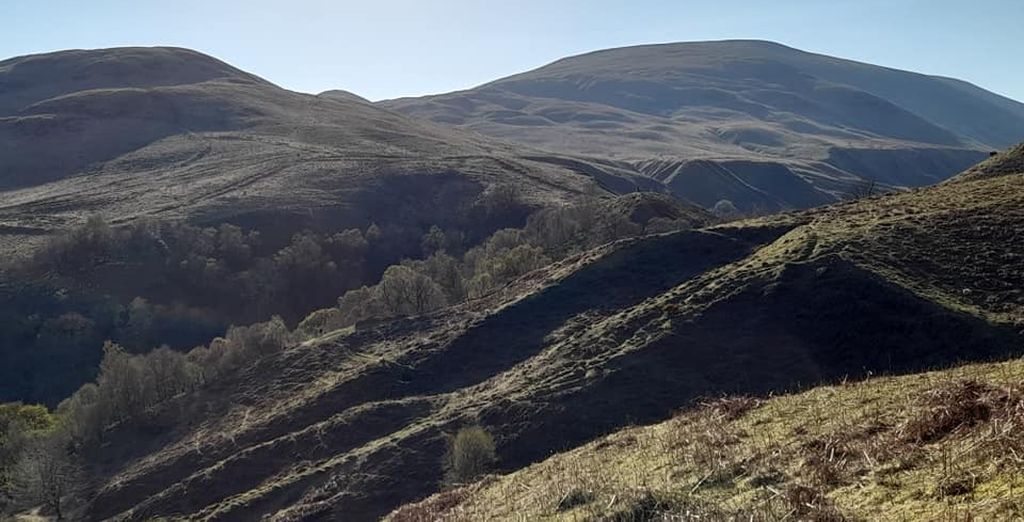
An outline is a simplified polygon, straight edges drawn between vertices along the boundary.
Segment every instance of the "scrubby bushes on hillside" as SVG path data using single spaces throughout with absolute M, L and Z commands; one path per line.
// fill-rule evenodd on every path
M 30 261 L 0 274 L 0 342 L 9 363 L 0 369 L 0 399 L 27 399 L 53 404 L 83 382 L 94 378 L 103 340 L 112 340 L 134 354 L 164 344 L 178 350 L 205 343 L 229 324 L 248 324 L 279 314 L 291 326 L 314 311 L 338 303 L 318 330 L 350 325 L 362 320 L 424 313 L 449 304 L 484 295 L 518 277 L 573 252 L 611 240 L 642 233 L 642 228 L 606 202 L 596 199 L 573 205 L 552 206 L 532 213 L 515 189 L 496 185 L 474 196 L 462 189 L 440 193 L 432 204 L 452 206 L 446 219 L 431 226 L 418 219 L 389 216 L 390 222 L 336 231 L 301 231 L 287 237 L 279 230 L 246 230 L 231 224 L 208 227 L 144 218 L 116 227 L 93 215 L 84 224 L 49 240 Z M 667 230 L 685 223 L 655 223 Z M 31 368 L 47 367 L 47 372 L 31 372 Z
M 298 232 L 285 241 L 226 223 L 212 228 L 140 218 L 127 226 L 113 227 L 97 216 L 46 243 L 30 262 L 0 277 L 0 342 L 9 363 L 0 369 L 0 399 L 27 399 L 53 404 L 95 375 L 103 340 L 111 340 L 135 354 L 163 344 L 180 350 L 206 342 L 230 324 L 248 324 L 277 314 L 292 326 L 315 310 L 338 304 L 299 330 L 309 336 L 366 320 L 420 314 L 470 298 L 482 297 L 524 274 L 577 251 L 616 239 L 643 233 L 643 228 L 600 199 L 546 208 L 529 215 L 516 190 L 496 186 L 480 194 L 476 202 L 456 212 L 463 216 L 456 226 L 404 227 L 393 224 L 332 232 Z M 654 222 L 649 215 L 645 227 L 662 231 L 686 225 L 681 222 Z M 47 372 L 32 373 L 31 368 L 47 367 Z
M 175 410 L 163 408 L 164 404 L 213 380 L 223 373 L 251 363 L 258 358 L 280 351 L 293 340 L 281 317 L 274 317 L 269 321 L 248 326 L 230 327 L 225 335 L 185 353 L 162 346 L 145 354 L 132 354 L 116 343 L 106 341 L 96 381 L 85 384 L 58 406 L 52 416 L 43 406 L 26 406 L 19 403 L 0 404 L 0 512 L 12 505 L 23 507 L 41 505 L 60 518 L 64 513 L 64 506 L 84 484 L 86 469 L 81 460 L 101 448 L 111 427 L 143 427 Z
M 433 226 L 421 240 L 426 258 L 419 260 L 404 260 L 388 268 L 378 284 L 349 290 L 338 301 L 337 312 L 331 314 L 331 324 L 337 328 L 354 324 L 364 320 L 422 314 L 468 298 L 479 298 L 525 274 L 543 267 L 556 260 L 576 252 L 618 239 L 643 234 L 643 228 L 620 214 L 603 210 L 599 202 L 587 201 L 580 204 L 546 208 L 532 214 L 523 228 L 507 228 L 498 230 L 485 240 L 457 257 L 446 249 L 461 242 L 448 239 L 453 235 Z M 669 224 L 665 224 L 665 231 L 674 229 Z M 320 318 L 325 312 L 315 312 Z
M 271 315 L 280 315 L 292 325 L 311 311 L 329 304 L 344 292 L 380 278 L 389 267 L 404 258 L 442 254 L 461 257 L 468 241 L 479 241 L 500 227 L 521 226 L 529 210 L 512 187 L 494 186 L 480 194 L 475 202 L 455 213 L 462 214 L 447 230 L 436 225 L 423 229 L 420 224 L 409 226 L 370 223 L 365 229 L 352 228 L 336 232 L 299 231 L 286 242 L 227 223 L 214 227 L 201 227 L 179 222 L 163 222 L 148 218 L 139 219 L 126 226 L 112 227 L 99 216 L 89 217 L 85 223 L 49 240 L 16 274 L 24 280 L 55 276 L 69 287 L 98 286 L 127 302 L 138 295 L 161 305 L 203 309 L 222 322 L 241 323 L 262 320 Z M 461 289 L 445 285 L 443 273 L 434 272 L 435 280 L 445 288 L 445 300 L 461 300 Z
M 278 250 L 265 244 L 260 234 L 227 224 L 211 229 L 144 219 L 125 227 L 112 228 L 98 217 L 90 217 L 85 224 L 47 242 L 30 261 L 0 274 L 0 349 L 6 364 L 0 365 L 0 400 L 25 399 L 55 404 L 82 383 L 94 378 L 104 340 L 112 340 L 134 354 L 165 344 L 179 350 L 207 342 L 231 323 L 246 324 L 278 314 L 294 322 L 312 310 L 331 304 L 342 293 L 363 283 L 367 252 L 372 249 L 361 230 L 351 229 L 332 234 L 299 233 Z
M 548 254 L 557 258 L 563 257 L 574 251 L 592 247 L 618 239 L 643 234 L 642 225 L 633 222 L 621 214 L 609 212 L 597 201 L 586 201 L 576 205 L 545 208 L 531 215 L 524 230 L 531 243 L 544 249 Z
M 221 373 L 238 368 L 266 355 L 282 350 L 291 340 L 291 334 L 278 316 L 269 321 L 248 326 L 229 328 L 224 337 L 215 338 L 208 346 L 199 346 L 185 354 L 163 346 L 145 354 L 131 354 L 115 343 L 106 342 L 96 382 L 86 384 L 59 405 L 57 411 L 73 438 L 83 444 L 88 444 L 102 439 L 105 430 L 113 425 L 127 423 L 144 423 L 151 408 L 213 380 Z

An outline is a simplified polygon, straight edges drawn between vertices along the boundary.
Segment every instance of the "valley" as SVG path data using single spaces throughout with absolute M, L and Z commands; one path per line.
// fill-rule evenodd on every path
M 828 57 L 757 39 L 620 47 L 571 57 L 464 91 L 374 102 L 340 88 L 314 95 L 291 91 L 205 54 L 180 47 L 126 47 L 45 53 L 0 60 L 0 436 L 0 516 L 79 520 L 591 520 L 764 520 L 1007 519 L 1018 516 L 1024 368 L 1024 105 L 965 82 Z

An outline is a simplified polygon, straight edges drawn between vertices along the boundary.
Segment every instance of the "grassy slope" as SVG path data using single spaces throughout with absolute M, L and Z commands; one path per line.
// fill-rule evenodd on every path
M 424 520 L 655 520 L 666 514 L 688 515 L 698 520 L 750 519 L 757 520 L 967 520 L 1011 520 L 1024 516 L 1024 417 L 1024 359 L 1002 363 L 968 365 L 956 369 L 819 387 L 803 393 L 773 397 L 764 401 L 737 398 L 713 400 L 657 425 L 626 429 L 508 475 L 489 477 L 482 482 L 438 494 L 420 503 L 400 508 L 388 518 L 393 522 Z
M 183 400 L 187 423 L 170 422 L 158 449 L 117 469 L 92 506 L 95 518 L 119 515 L 133 520 L 175 514 L 237 521 L 271 514 L 278 520 L 331 519 L 372 520 L 401 504 L 437 492 L 442 478 L 439 463 L 447 434 L 468 423 L 481 423 L 497 435 L 502 465 L 511 471 L 634 422 L 657 422 L 701 397 L 729 394 L 764 395 L 883 372 L 914 373 L 933 367 L 1020 353 L 1024 308 L 1024 218 L 1024 173 L 956 183 L 816 210 L 608 245 L 533 274 L 486 298 L 428 316 L 379 325 L 286 350 Z
M 390 520 L 652 520 L 667 514 L 713 520 L 867 519 L 872 520 L 1006 520 L 1024 517 L 1024 480 L 1019 472 L 1024 462 L 1024 359 L 1000 363 L 966 365 L 949 370 L 879 378 L 818 387 L 802 393 L 760 399 L 742 398 L 712 400 L 656 425 L 626 429 L 511 474 L 445 492 L 395 511 Z M 732 277 L 834 254 L 942 307 L 979 317 L 992 324 L 1024 325 L 1022 242 L 1024 175 L 1017 174 L 1024 150 L 1019 146 L 968 171 L 943 186 L 761 221 L 764 225 L 795 220 L 803 224 L 731 269 Z M 860 328 L 854 335 L 872 337 L 874 332 Z

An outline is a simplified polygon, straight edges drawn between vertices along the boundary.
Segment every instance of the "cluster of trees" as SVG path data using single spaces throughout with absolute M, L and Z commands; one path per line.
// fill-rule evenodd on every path
M 46 243 L 28 263 L 0 274 L 0 381 L 0 398 L 40 402 L 52 405 L 95 376 L 104 340 L 112 340 L 135 354 L 163 344 L 181 350 L 207 342 L 231 324 L 248 324 L 277 314 L 292 324 L 310 312 L 335 302 L 339 295 L 379 275 L 393 259 L 401 259 L 394 235 L 375 225 L 332 233 L 299 232 L 280 248 L 266 246 L 259 233 L 227 224 L 212 228 L 144 220 L 116 229 L 95 216 L 81 226 Z M 401 243 L 417 245 L 419 233 Z
M 420 257 L 419 239 L 429 232 L 429 224 L 422 224 L 414 216 L 403 219 L 391 215 L 392 222 L 342 230 L 303 230 L 288 236 L 281 232 L 248 230 L 226 222 L 215 227 L 202 227 L 180 222 L 167 222 L 149 218 L 139 218 L 124 226 L 113 227 L 100 216 L 91 216 L 84 224 L 49 240 L 15 274 L 26 279 L 38 279 L 44 275 L 55 277 L 68 288 L 92 286 L 127 301 L 139 295 L 158 303 L 178 303 L 213 314 L 230 323 L 243 324 L 279 315 L 291 324 L 310 312 L 334 301 L 343 292 L 378 279 L 387 267 L 403 258 Z M 441 200 L 456 207 L 434 211 L 448 224 L 448 233 L 434 247 L 457 253 L 485 238 L 499 228 L 521 225 L 529 211 L 514 188 L 498 185 L 483 192 L 468 204 L 453 196 Z M 388 214 L 403 215 L 403 209 L 389 209 Z
M 497 232 L 482 245 L 472 248 L 458 258 L 440 249 L 421 260 L 405 260 L 386 269 L 378 283 L 346 292 L 338 301 L 336 311 L 327 315 L 323 312 L 310 317 L 325 322 L 305 320 L 300 326 L 300 331 L 311 331 L 311 324 L 321 329 L 341 328 L 366 319 L 377 319 L 422 314 L 466 299 L 483 295 L 490 290 L 523 274 L 546 265 L 552 261 L 541 248 L 527 243 L 522 231 L 517 229 L 504 229 Z
M 424 257 L 416 260 L 405 259 L 387 268 L 378 283 L 351 290 L 341 295 L 336 308 L 317 310 L 300 323 L 298 330 L 306 335 L 315 335 L 368 320 L 423 314 L 466 299 L 481 297 L 523 275 L 572 254 L 613 240 L 640 235 L 648 230 L 619 213 L 611 212 L 598 200 L 576 204 L 545 208 L 530 214 L 523 228 L 506 228 L 497 231 L 480 244 L 466 250 L 460 250 L 461 238 L 434 226 L 422 237 L 421 246 Z M 666 221 L 663 228 L 670 229 L 673 223 Z
M 642 224 L 631 221 L 623 212 L 596 198 L 578 204 L 546 207 L 525 216 L 515 190 L 499 187 L 484 193 L 466 215 L 489 225 L 416 228 L 374 225 L 326 233 L 302 231 L 279 245 L 258 232 L 227 224 L 211 228 L 145 219 L 117 228 L 96 217 L 43 246 L 29 263 L 0 274 L 0 369 L 0 399 L 32 401 L 53 405 L 96 375 L 104 341 L 111 340 L 134 354 L 162 345 L 181 351 L 207 342 L 231 324 L 249 324 L 278 314 L 291 327 L 307 316 L 298 329 L 305 333 L 321 332 L 365 320 L 420 314 L 485 294 L 519 276 L 579 250 L 619 238 L 686 226 L 670 219 L 654 218 Z M 503 228 L 481 235 L 492 224 L 508 224 L 519 219 L 519 228 Z
M 420 240 L 424 259 L 406 259 L 385 269 L 379 283 L 348 291 L 338 299 L 338 307 L 314 311 L 292 332 L 283 318 L 277 315 L 265 322 L 227 328 L 224 335 L 184 352 L 164 345 L 148 352 L 128 349 L 122 343 L 105 340 L 95 382 L 86 384 L 59 405 L 57 412 L 80 444 L 99 439 L 106 428 L 122 422 L 141 422 L 152 407 L 213 380 L 221 373 L 239 368 L 262 356 L 280 351 L 290 343 L 365 319 L 384 318 L 425 313 L 465 299 L 482 296 L 497 287 L 575 251 L 639 232 L 639 228 L 600 211 L 599 206 L 588 204 L 541 211 L 531 216 L 523 229 L 500 229 L 479 245 L 462 251 L 462 238 L 433 226 Z M 138 298 L 125 307 L 122 338 L 138 343 L 150 341 L 153 306 Z M 286 252 L 296 262 L 318 251 L 309 245 Z
M 248 364 L 256 358 L 281 350 L 291 341 L 291 334 L 280 317 L 274 317 L 269 321 L 248 326 L 229 328 L 224 336 L 186 352 L 177 351 L 164 346 L 144 354 L 132 354 L 116 343 L 105 342 L 96 382 L 86 383 L 51 412 L 45 406 L 16 403 L 0 404 L 0 512 L 40 505 L 61 520 L 67 513 L 67 506 L 74 504 L 80 495 L 86 492 L 89 481 L 89 457 L 101 446 L 112 427 L 146 427 L 166 411 L 160 410 L 163 404 L 213 380 L 220 374 Z
M 105 431 L 112 426 L 124 424 L 145 425 L 149 420 L 154 407 L 212 381 L 220 374 L 249 364 L 260 357 L 280 351 L 292 341 L 292 334 L 281 318 L 275 316 L 269 321 L 246 326 L 231 326 L 224 336 L 213 339 L 209 344 L 196 347 L 187 352 L 176 351 L 164 346 L 143 354 L 131 354 L 115 343 L 107 342 L 103 348 L 103 356 L 95 382 L 85 384 L 57 407 L 56 414 L 64 422 L 73 441 L 85 448 L 102 441 Z
M 362 283 L 368 258 L 389 247 L 379 226 L 371 225 L 366 230 L 352 229 L 323 234 L 306 231 L 295 234 L 287 244 L 278 246 L 265 242 L 258 231 L 248 231 L 231 224 L 203 228 L 183 223 L 140 219 L 125 227 L 112 228 L 99 216 L 92 216 L 81 226 L 55 238 L 37 251 L 26 272 L 55 274 L 80 285 L 87 281 L 108 288 L 115 293 L 158 296 L 162 302 L 186 303 L 190 307 L 204 309 L 232 322 L 251 322 L 273 314 L 296 318 L 334 298 L 338 293 Z

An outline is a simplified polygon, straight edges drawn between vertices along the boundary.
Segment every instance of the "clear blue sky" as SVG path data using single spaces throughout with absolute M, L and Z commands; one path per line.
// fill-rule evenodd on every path
M 737 38 L 768 39 L 806 50 L 899 68 L 960 78 L 1024 102 L 1024 0 L 485 0 L 0 0 L 0 58 L 70 48 L 90 48 L 132 45 L 175 45 L 203 51 L 290 89 L 311 93 L 339 87 L 373 99 L 444 92 L 468 87 L 548 63 L 560 57 L 603 48 L 646 43 Z

